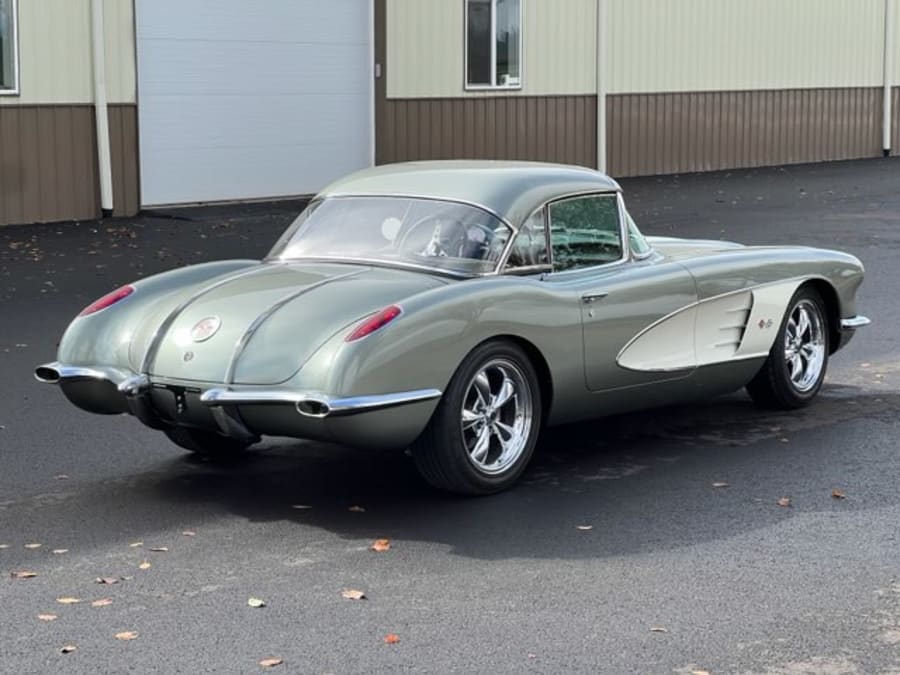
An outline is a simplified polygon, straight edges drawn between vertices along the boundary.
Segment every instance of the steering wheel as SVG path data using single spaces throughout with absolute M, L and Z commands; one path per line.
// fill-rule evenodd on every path
M 410 225 L 397 236 L 396 248 L 399 252 L 424 257 L 481 258 L 494 236 L 493 230 L 488 226 L 477 223 L 466 225 L 454 219 L 443 219 L 439 216 L 431 214 Z M 468 250 L 477 245 L 478 249 Z

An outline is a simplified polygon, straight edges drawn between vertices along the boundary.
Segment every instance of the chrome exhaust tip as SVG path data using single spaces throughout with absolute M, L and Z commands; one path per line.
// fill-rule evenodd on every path
M 35 378 L 40 382 L 50 384 L 59 384 L 61 377 L 58 367 L 58 364 L 48 364 L 37 367 L 34 372 Z
M 331 411 L 330 407 L 325 401 L 314 399 L 304 399 L 296 403 L 297 412 L 302 415 L 315 418 L 323 418 L 329 415 Z

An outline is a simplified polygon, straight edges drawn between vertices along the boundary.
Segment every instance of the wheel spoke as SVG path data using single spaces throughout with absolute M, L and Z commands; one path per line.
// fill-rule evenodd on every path
M 515 428 L 496 420 L 493 424 L 495 433 L 500 441 L 504 446 L 517 436 Z
M 811 327 L 808 312 L 804 306 L 799 309 L 799 318 L 797 330 L 797 337 L 803 337 Z
M 497 410 L 503 407 L 515 394 L 515 386 L 512 380 L 504 373 L 504 378 L 499 391 L 491 402 L 491 410 Z
M 478 374 L 474 380 L 475 391 L 483 409 L 487 409 L 492 398 L 492 395 L 490 389 L 490 383 L 486 371 L 483 371 Z
M 490 446 L 490 428 L 486 426 L 479 433 L 478 440 L 471 452 L 472 459 L 477 462 L 482 462 L 486 459 Z
M 791 379 L 797 382 L 802 378 L 803 372 L 803 365 L 801 359 L 799 355 L 795 354 L 791 359 Z
M 481 420 L 481 415 L 471 410 L 464 408 L 462 414 L 463 430 L 469 429 Z

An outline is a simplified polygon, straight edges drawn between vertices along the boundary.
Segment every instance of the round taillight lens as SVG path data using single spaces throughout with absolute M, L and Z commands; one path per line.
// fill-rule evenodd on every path
M 371 316 L 358 325 L 356 329 L 345 338 L 345 342 L 353 342 L 369 335 L 380 329 L 398 317 L 402 312 L 401 308 L 393 304 Z
M 125 285 L 103 296 L 86 307 L 78 316 L 81 317 L 93 314 L 102 310 L 126 298 L 135 292 L 135 288 L 129 285 Z

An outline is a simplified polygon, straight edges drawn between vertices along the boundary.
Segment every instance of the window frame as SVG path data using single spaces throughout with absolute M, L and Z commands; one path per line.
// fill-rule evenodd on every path
M 502 260 L 501 275 L 516 275 L 521 276 L 542 273 L 551 273 L 553 269 L 551 245 L 549 227 L 549 213 L 548 204 L 543 204 L 535 210 L 523 221 L 522 225 L 516 228 L 514 234 L 509 243 L 509 247 Z M 515 266 L 511 267 L 509 261 L 512 251 L 524 225 L 539 213 L 543 224 L 543 235 L 547 252 L 547 263 L 535 265 Z
M 469 67 L 469 12 L 470 0 L 462 0 L 464 4 L 464 15 L 463 19 L 464 27 L 464 58 L 463 83 L 465 91 L 521 91 L 523 87 L 525 66 L 524 59 L 524 17 L 526 0 L 519 0 L 519 38 L 518 51 L 519 73 L 518 83 L 511 85 L 502 85 L 497 82 L 497 32 L 496 28 L 497 0 L 490 0 L 491 12 L 491 84 L 471 84 L 468 79 Z
M 19 47 L 18 24 L 18 0 L 8 0 L 11 4 L 11 33 L 12 47 L 11 51 L 13 63 L 12 72 L 13 81 L 11 87 L 7 88 L 0 85 L 0 96 L 20 96 L 20 66 Z
M 554 277 L 561 275 L 583 274 L 588 271 L 601 269 L 624 264 L 632 260 L 630 247 L 624 215 L 624 202 L 620 193 L 606 190 L 566 195 L 552 200 L 545 203 L 546 214 L 545 218 L 549 249 L 551 270 L 549 274 Z M 615 199 L 619 216 L 619 234 L 622 245 L 622 254 L 619 259 L 596 265 L 560 270 L 556 269 L 555 264 L 551 233 L 552 221 L 551 206 L 556 203 L 578 199 L 588 198 L 589 197 L 610 197 Z

